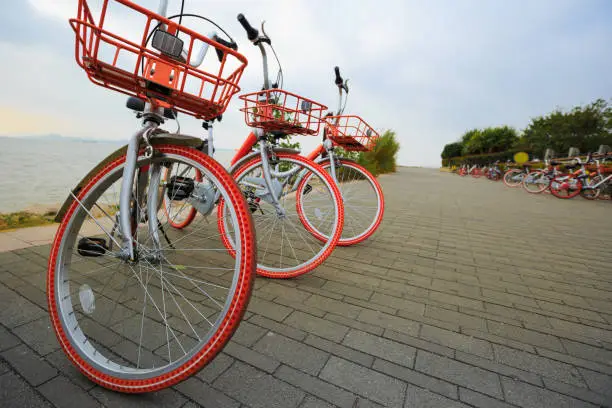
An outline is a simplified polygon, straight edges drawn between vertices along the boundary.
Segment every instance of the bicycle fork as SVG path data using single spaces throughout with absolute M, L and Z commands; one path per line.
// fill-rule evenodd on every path
M 159 195 L 159 188 L 161 177 L 161 164 L 153 164 L 146 170 L 141 170 L 135 188 L 134 183 L 140 144 L 143 138 L 147 144 L 144 157 L 151 158 L 154 152 L 149 142 L 149 134 L 159 126 L 158 115 L 149 107 L 145 111 L 143 127 L 133 134 L 129 141 L 123 172 L 123 176 L 120 193 L 119 208 L 119 224 L 123 242 L 119 257 L 125 260 L 136 261 L 134 236 L 140 219 L 142 215 L 140 211 L 141 205 L 144 198 L 142 192 L 146 187 L 147 178 L 150 174 L 149 187 L 146 198 L 148 224 L 149 232 L 156 253 L 161 247 L 158 230 L 157 214 Z M 133 207 L 130 206 L 134 198 Z

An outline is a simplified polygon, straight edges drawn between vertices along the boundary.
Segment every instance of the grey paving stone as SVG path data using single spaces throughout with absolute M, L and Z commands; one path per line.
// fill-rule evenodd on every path
M 467 314 L 446 309 L 431 305 L 426 305 L 425 316 L 442 321 L 456 323 L 462 326 L 484 331 L 486 331 L 486 323 L 485 319 Z
M 277 298 L 273 301 L 275 303 L 289 307 L 295 310 L 298 310 L 317 317 L 322 317 L 326 315 L 326 311 L 315 306 L 294 301 L 289 299 L 283 298 Z
M 537 353 L 542 356 L 547 357 L 559 361 L 565 362 L 573 365 L 579 367 L 583 367 L 592 370 L 610 375 L 612 375 L 612 367 L 608 365 L 604 364 L 600 364 L 595 362 L 570 355 L 562 353 L 555 352 L 547 349 L 537 348 Z
M 561 394 L 504 377 L 502 381 L 506 401 L 524 408 L 566 408 L 573 407 L 596 408 L 595 405 Z
M 348 328 L 332 322 L 316 317 L 304 313 L 299 311 L 295 311 L 283 322 L 289 325 L 324 338 L 329 339 L 333 341 L 340 342 L 348 331 Z
M 326 312 L 332 313 L 346 317 L 352 319 L 356 318 L 362 309 L 361 307 L 355 306 L 335 299 L 331 299 L 323 296 L 313 295 L 303 303 L 307 305 L 313 306 L 318 308 Z
M 376 359 L 372 367 L 374 369 L 401 380 L 453 399 L 457 399 L 457 386 L 446 381 L 426 375 L 420 372 L 400 366 L 384 360 Z
M 255 350 L 285 364 L 301 370 L 312 375 L 317 375 L 329 357 L 329 354 L 318 349 L 277 334 L 269 332 L 252 348 Z
M 406 388 L 406 384 L 392 377 L 390 377 L 340 358 L 332 356 L 327 363 L 319 376 L 322 379 L 330 382 L 383 405 L 397 406 L 401 405 L 404 398 L 404 393 Z
M 360 288 L 355 286 L 337 282 L 333 281 L 327 281 L 322 287 L 323 289 L 343 295 L 349 296 L 365 300 L 368 300 L 372 294 L 371 290 Z
M 546 388 L 584 401 L 590 402 L 596 405 L 606 406 L 608 401 L 612 402 L 612 396 L 607 396 L 582 387 L 578 387 L 552 379 L 545 377 L 543 379 Z M 612 384 L 607 384 L 608 389 Z
M 276 377 L 324 400 L 336 406 L 343 407 L 352 408 L 357 400 L 357 396 L 330 383 L 304 373 L 287 366 L 282 365 L 275 374 Z
M 231 397 L 249 406 L 256 408 L 269 408 L 278 407 L 286 408 L 297 407 L 305 396 L 304 392 L 259 370 L 237 361 L 233 366 L 218 378 L 214 383 L 214 387 L 222 391 Z
M 255 297 L 252 297 L 249 303 L 248 310 L 254 313 L 264 316 L 268 318 L 279 322 L 285 319 L 292 311 L 292 309 L 266 300 Z
M 411 335 L 417 337 L 420 327 L 420 323 L 395 316 L 389 315 L 375 311 L 368 310 L 364 310 L 359 314 L 358 320 L 385 328 Z
M 55 405 L 59 407 L 73 408 L 102 407 L 102 404 L 82 389 L 78 387 L 65 377 L 63 376 L 57 376 L 48 382 L 40 386 L 38 389 L 45 397 Z
M 461 296 L 453 295 L 443 292 L 432 291 L 430 294 L 430 298 L 436 301 L 443 303 L 453 304 L 458 306 L 462 306 L 478 310 L 484 310 L 484 305 L 483 301 Z
M 541 333 L 502 323 L 489 321 L 488 324 L 489 332 L 492 334 L 497 335 L 525 343 L 546 348 L 557 351 L 563 352 L 563 346 L 558 338 L 548 334 Z
M 64 376 L 68 378 L 73 383 L 88 391 L 95 387 L 95 384 L 91 381 L 83 374 L 69 361 L 64 352 L 60 349 L 45 356 L 45 360 L 54 367 Z
M 31 408 L 50 408 L 52 407 L 35 389 L 14 373 L 8 372 L 0 376 L 0 405 L 4 408 L 22 408 L 26 407 Z
M 351 329 L 345 337 L 342 343 L 347 346 L 378 357 L 391 361 L 409 368 L 413 367 L 416 351 L 413 347 L 377 336 L 372 335 L 358 330 Z
M 571 322 L 564 320 L 553 318 L 548 318 L 554 328 L 562 330 L 567 332 L 571 332 L 578 333 L 582 336 L 590 337 L 595 340 L 609 340 L 612 336 L 612 330 L 607 330 L 601 329 L 597 327 L 581 324 Z
M 491 395 L 498 398 L 501 397 L 502 392 L 500 387 L 499 376 L 491 372 L 444 357 L 419 350 L 417 354 L 415 369 L 429 375 L 444 379 L 450 382 Z
M 291 300 L 298 302 L 301 302 L 309 298 L 311 294 L 287 285 L 282 283 L 272 282 L 266 282 L 266 284 L 259 289 L 258 293 L 262 292 L 269 293 L 275 296 Z
M 299 341 L 303 340 L 308 334 L 302 330 L 297 329 L 275 321 L 259 315 L 253 315 L 248 321 L 252 323 L 261 327 L 266 328 L 271 331 Z
M 388 329 L 386 329 L 383 335 L 384 337 L 412 346 L 416 348 L 425 350 L 437 354 L 443 355 L 451 358 L 455 355 L 455 350 L 451 348 L 434 343 L 418 338 L 414 337 Z
M 5 326 L 11 329 L 24 324 L 41 318 L 47 315 L 43 309 L 24 298 L 18 294 L 8 289 L 4 285 L 0 284 L 0 321 Z
M 18 293 L 23 297 L 45 310 L 49 309 L 48 308 L 47 297 L 45 292 L 34 286 L 28 283 L 24 283 L 24 284 L 13 288 Z
M 459 396 L 461 401 L 479 408 L 510 408 L 515 407 L 515 405 L 511 405 L 505 402 L 495 399 L 483 394 L 461 387 L 459 387 Z
M 16 328 L 13 331 L 22 341 L 32 348 L 39 354 L 44 356 L 60 348 L 54 332 L 49 321 L 48 315 L 42 318 L 23 325 Z
M 237 359 L 252 365 L 269 373 L 273 373 L 280 364 L 278 361 L 233 342 L 229 342 L 223 351 L 236 359 Z
M 180 383 L 174 387 L 176 390 L 190 398 L 201 406 L 209 408 L 217 407 L 220 408 L 238 408 L 240 403 L 211 387 L 198 379 L 199 378 L 192 377 Z
M 491 344 L 487 341 L 470 336 L 440 328 L 427 325 L 423 325 L 419 336 L 424 339 L 452 348 L 480 356 L 487 358 L 492 358 L 493 354 Z
M 4 327 L 0 325 L 0 352 L 16 346 L 22 342 L 9 331 Z
M 211 383 L 220 375 L 225 371 L 234 363 L 235 359 L 224 353 L 219 353 L 214 359 L 195 375 L 206 383 Z
M 306 396 L 300 406 L 300 408 L 331 408 L 335 407 L 335 406 L 324 401 L 320 399 L 310 396 Z
M 310 335 L 303 341 L 307 344 L 317 348 L 326 352 L 367 367 L 371 366 L 374 360 L 373 356 L 361 352 L 334 342 L 324 339 L 314 335 Z
M 590 370 L 582 368 L 578 368 L 579 372 L 585 380 L 589 388 L 594 391 L 603 394 L 607 395 L 612 401 L 612 375 L 608 375 L 600 373 Z
M 254 344 L 268 332 L 268 330 L 255 325 L 247 321 L 242 321 L 239 326 L 237 330 L 232 337 L 232 341 L 234 341 L 248 347 L 252 346 Z
M 13 368 L 33 386 L 37 386 L 49 380 L 57 375 L 57 370 L 51 366 L 42 358 L 25 345 L 21 345 L 5 351 L 1 355 Z
M 506 365 L 522 369 L 522 370 L 540 374 L 540 375 L 552 378 L 572 385 L 586 387 L 577 369 L 568 364 L 556 361 L 543 357 L 499 345 L 494 345 L 495 355 L 496 361 Z
M 107 407 L 119 407 L 142 408 L 158 407 L 163 408 L 180 408 L 186 401 L 185 397 L 174 390 L 170 388 L 155 392 L 142 394 L 129 394 L 119 393 L 100 387 L 95 387 L 90 391 L 90 395 Z
M 409 384 L 406 393 L 406 397 L 404 405 L 405 408 L 419 407 L 424 408 L 468 408 L 468 406 L 456 400 L 452 400 L 423 388 L 417 387 Z
M 380 335 L 384 332 L 383 328 L 366 323 L 361 322 L 354 319 L 349 318 L 331 313 L 325 315 L 325 319 L 338 323 L 342 325 L 356 329 L 376 335 Z
M 370 302 L 381 304 L 385 306 L 418 314 L 423 314 L 425 310 L 425 304 L 407 299 L 385 295 L 376 292 L 370 297 Z
M 529 383 L 538 386 L 544 386 L 541 377 L 536 373 L 526 371 L 491 360 L 460 351 L 455 352 L 455 359 L 459 361 L 485 369 L 493 372 Z

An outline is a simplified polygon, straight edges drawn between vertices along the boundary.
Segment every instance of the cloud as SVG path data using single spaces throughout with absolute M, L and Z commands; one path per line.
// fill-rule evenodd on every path
M 332 66 L 339 65 L 350 80 L 351 89 L 347 111 L 361 115 L 375 127 L 396 129 L 402 146 L 399 159 L 404 164 L 438 165 L 441 146 L 458 138 L 466 129 L 505 123 L 522 129 L 533 116 L 544 114 L 558 106 L 567 108 L 612 95 L 612 79 L 609 74 L 612 57 L 607 51 L 612 33 L 612 6 L 608 1 L 550 0 L 505 2 L 436 0 L 428 1 L 290 1 L 206 1 L 186 0 L 186 11 L 202 14 L 215 20 L 235 38 L 250 63 L 240 84 L 244 91 L 259 89 L 262 81 L 261 60 L 258 50 L 249 44 L 234 17 L 242 11 L 254 25 L 263 19 L 284 67 L 286 89 L 305 95 L 333 107 L 336 103 Z M 51 115 L 58 121 L 49 121 L 49 133 L 64 132 L 86 137 L 126 139 L 138 124 L 124 107 L 124 97 L 93 86 L 76 65 L 72 56 L 73 35 L 66 21 L 76 11 L 74 0 L 12 2 L 1 19 L 0 52 L 9 63 L 0 67 L 0 74 L 9 79 L 0 98 L 0 103 L 18 110 Z M 247 132 L 237 97 L 229 107 L 222 124 L 215 129 L 218 147 L 238 147 Z M 126 12 L 118 11 L 114 15 L 121 32 L 138 33 Z M 200 124 L 183 116 L 180 122 L 185 133 L 202 134 Z M 157 9 L 157 0 L 138 0 L 145 7 Z M 319 138 L 301 138 L 305 147 L 312 147 Z M 171 0 L 171 13 L 176 13 L 181 4 L 178 0 Z M 198 24 L 197 29 L 207 33 L 210 27 Z

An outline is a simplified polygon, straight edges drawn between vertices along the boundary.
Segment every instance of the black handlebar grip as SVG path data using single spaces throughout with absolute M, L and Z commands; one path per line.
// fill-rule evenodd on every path
M 337 65 L 334 69 L 335 73 L 335 84 L 339 86 L 340 86 L 343 84 L 343 80 L 341 76 L 340 75 L 340 70 L 338 66 Z
M 259 37 L 259 33 L 257 29 L 253 28 L 242 13 L 238 14 L 237 19 L 246 31 L 247 32 L 247 36 L 250 41 L 254 41 L 255 40 Z
M 224 40 L 216 35 L 214 35 L 212 39 L 216 42 L 224 46 L 237 51 L 238 47 L 235 42 L 229 42 Z M 220 62 L 222 61 L 224 54 L 223 50 L 219 48 L 215 48 L 216 53 Z

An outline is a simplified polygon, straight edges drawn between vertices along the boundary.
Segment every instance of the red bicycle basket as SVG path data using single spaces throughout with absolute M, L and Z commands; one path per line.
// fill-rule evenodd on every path
M 76 35 L 75 54 L 77 62 L 86 72 L 90 80 L 96 84 L 125 94 L 143 99 L 154 99 L 158 105 L 170 108 L 203 119 L 212 119 L 224 112 L 232 96 L 239 92 L 238 82 L 248 62 L 244 56 L 182 25 L 178 25 L 176 20 L 169 20 L 128 0 L 79 0 L 77 17 L 69 20 Z M 184 49 L 188 53 L 181 61 L 170 57 L 152 48 L 150 38 L 160 22 L 166 25 L 166 31 L 170 34 L 169 38 L 182 40 Z M 206 66 L 208 70 L 193 67 L 188 63 L 205 45 L 209 46 L 202 66 Z M 221 61 L 217 59 L 217 50 L 222 51 Z M 128 33 L 120 36 L 117 32 Z
M 322 114 L 327 107 L 314 101 L 280 89 L 271 89 L 245 94 L 238 97 L 244 101 L 244 107 L 240 109 L 245 115 L 245 120 L 248 126 L 262 129 L 269 132 L 282 132 L 287 134 L 314 135 L 318 133 Z
M 328 116 L 324 118 L 328 127 L 327 137 L 335 144 L 347 151 L 368 151 L 372 150 L 380 136 L 377 132 L 360 117 L 352 115 L 342 115 L 338 116 Z

